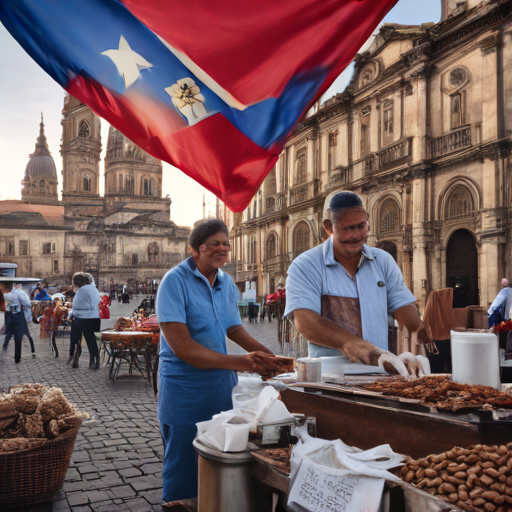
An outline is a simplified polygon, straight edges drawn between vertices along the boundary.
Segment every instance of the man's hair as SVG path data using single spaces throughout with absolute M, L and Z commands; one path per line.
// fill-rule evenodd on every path
M 356 208 L 363 209 L 364 211 L 364 205 L 362 200 L 356 193 L 349 191 L 339 191 L 327 196 L 324 206 L 324 219 L 328 219 L 332 221 L 339 219 L 346 211 Z
M 225 233 L 229 238 L 229 232 L 225 223 L 219 219 L 208 219 L 200 222 L 192 231 L 189 237 L 189 244 L 195 251 L 199 251 L 199 248 L 209 237 L 221 232 Z
M 89 284 L 89 280 L 83 272 L 78 272 L 74 274 L 73 279 L 73 284 L 79 288 L 87 284 Z
M 13 286 L 13 282 L 11 281 L 5 281 L 7 282 L 2 282 L 2 283 L 4 287 L 6 292 L 10 292 L 12 290 Z

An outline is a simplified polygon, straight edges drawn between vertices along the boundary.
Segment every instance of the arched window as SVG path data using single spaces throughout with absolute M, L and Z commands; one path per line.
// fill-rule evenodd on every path
M 134 192 L 134 176 L 132 175 L 128 176 L 126 176 L 126 185 L 125 189 L 126 193 L 131 194 L 135 193 Z
M 306 222 L 300 222 L 296 228 L 294 232 L 294 236 L 293 243 L 295 255 L 296 256 L 309 249 L 310 247 L 310 231 L 309 227 Z
M 149 181 L 148 179 L 144 179 L 143 184 L 143 195 L 150 195 L 149 192 Z
M 118 190 L 123 190 L 123 174 L 119 174 L 118 181 Z
M 256 254 L 257 246 L 256 239 L 253 237 L 250 238 L 249 254 L 250 258 L 249 257 L 249 262 L 252 264 L 256 263 Z
M 277 246 L 276 240 L 276 236 L 273 232 L 267 239 L 266 248 L 266 257 L 269 258 L 276 256 L 276 244 Z
M 267 176 L 264 181 L 263 186 L 265 193 L 265 195 L 269 195 L 277 193 L 276 170 L 274 166 Z
M 361 157 L 365 156 L 370 153 L 370 138 L 369 121 L 365 119 L 361 124 L 361 139 L 360 143 L 361 149 Z
M 147 249 L 148 255 L 148 261 L 156 263 L 159 252 L 159 248 L 158 243 L 154 242 L 150 244 L 149 244 Z
M 90 136 L 90 130 L 88 122 L 86 120 L 82 120 L 79 125 L 79 127 L 78 136 L 82 138 L 89 138 Z
M 42 193 L 46 192 L 45 191 L 46 185 L 44 180 L 40 180 L 39 183 L 39 191 Z
M 150 180 L 149 193 L 150 196 L 154 196 L 156 195 L 155 186 L 155 181 L 152 177 Z
M 399 217 L 399 209 L 398 205 L 395 200 L 391 199 L 387 199 L 383 204 L 381 208 L 381 212 L 380 216 L 381 220 L 380 228 L 380 232 L 387 232 L 394 231 L 398 230 L 400 226 Z
M 454 129 L 460 127 L 464 124 L 464 109 L 465 111 L 464 102 L 464 93 L 462 92 L 451 95 L 451 128 Z
M 307 171 L 306 152 L 304 151 L 298 154 L 296 162 L 296 184 L 301 184 L 307 182 Z
M 473 208 L 470 194 L 466 188 L 462 186 L 458 186 L 451 194 L 447 202 L 446 219 L 453 219 L 462 217 L 466 216 L 472 212 Z
M 136 254 L 132 254 L 132 265 L 137 265 L 138 263 L 138 255 Z
M 85 175 L 83 179 L 83 191 L 86 192 L 90 192 L 91 190 L 91 178 L 87 175 Z

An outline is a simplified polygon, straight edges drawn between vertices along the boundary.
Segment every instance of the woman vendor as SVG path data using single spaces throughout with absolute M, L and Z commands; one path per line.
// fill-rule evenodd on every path
M 263 371 L 260 356 L 255 351 L 271 354 L 269 350 L 257 341 L 242 327 L 238 307 L 238 290 L 232 279 L 220 269 L 226 263 L 230 249 L 227 227 L 220 219 L 209 219 L 198 224 L 190 235 L 189 244 L 192 255 L 167 273 L 160 284 L 157 296 L 156 310 L 161 332 L 160 365 L 160 386 L 158 404 L 158 415 L 164 447 L 163 480 L 163 502 L 197 497 L 197 461 L 192 443 L 196 433 L 196 423 L 211 419 L 213 415 L 232 408 L 231 392 L 237 381 L 236 371 Z M 245 355 L 227 355 L 225 335 L 249 353 Z

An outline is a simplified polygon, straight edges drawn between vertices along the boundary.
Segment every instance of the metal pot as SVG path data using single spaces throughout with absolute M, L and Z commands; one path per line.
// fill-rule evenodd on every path
M 255 462 L 250 452 L 225 453 L 209 447 L 195 439 L 193 445 L 198 454 L 198 512 L 259 512 L 270 511 L 270 503 L 266 503 L 262 500 L 263 495 L 260 482 L 251 473 L 251 468 Z

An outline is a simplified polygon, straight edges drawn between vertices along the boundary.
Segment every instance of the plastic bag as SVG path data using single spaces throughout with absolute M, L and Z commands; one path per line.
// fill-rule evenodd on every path
M 387 469 L 400 465 L 404 457 L 394 453 L 388 445 L 383 445 L 364 451 L 344 444 L 341 440 L 329 441 L 309 437 L 303 430 L 301 441 L 293 448 L 291 462 L 290 488 L 288 508 L 293 511 L 325 512 L 325 510 L 342 510 L 346 512 L 377 512 L 380 506 L 385 480 L 399 481 L 398 477 L 389 473 Z

